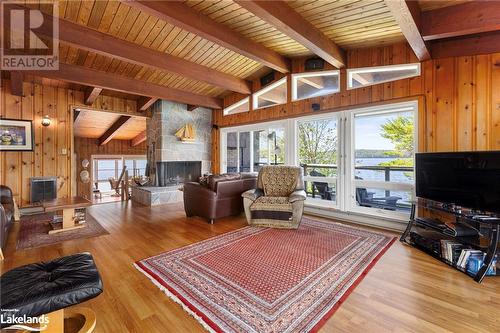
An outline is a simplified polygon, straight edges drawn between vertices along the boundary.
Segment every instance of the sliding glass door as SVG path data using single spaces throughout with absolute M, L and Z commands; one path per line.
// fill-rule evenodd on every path
M 411 201 L 414 195 L 414 154 L 416 150 L 417 116 L 417 102 L 405 102 L 368 108 L 328 113 L 286 120 L 279 122 L 267 123 L 222 130 L 222 149 L 221 168 L 223 172 L 258 171 L 263 165 L 284 164 L 300 166 L 304 172 L 304 178 L 307 195 L 306 205 L 318 208 L 328 208 L 345 212 L 406 219 L 409 213 Z

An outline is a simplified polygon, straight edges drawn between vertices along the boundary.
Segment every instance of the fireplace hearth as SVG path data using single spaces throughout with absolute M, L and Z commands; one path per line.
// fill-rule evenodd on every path
M 176 185 L 192 181 L 197 181 L 201 175 L 202 161 L 163 161 L 156 163 L 156 186 L 162 187 Z

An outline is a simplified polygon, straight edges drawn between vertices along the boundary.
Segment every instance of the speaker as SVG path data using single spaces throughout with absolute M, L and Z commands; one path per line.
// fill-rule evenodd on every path
M 270 73 L 260 78 L 260 83 L 262 88 L 263 87 L 268 84 L 274 81 L 275 77 L 275 73 L 273 72 Z
M 324 60 L 320 58 L 310 58 L 305 61 L 305 70 L 316 70 L 323 69 L 324 67 Z

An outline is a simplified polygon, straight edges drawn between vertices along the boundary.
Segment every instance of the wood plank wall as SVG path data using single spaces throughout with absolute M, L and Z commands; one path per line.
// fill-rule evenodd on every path
M 2 79 L 0 97 L 0 117 L 18 119 L 33 120 L 35 146 L 33 152 L 0 152 L 0 183 L 9 186 L 13 191 L 15 197 L 20 206 L 27 206 L 30 201 L 30 178 L 40 176 L 56 176 L 58 180 L 58 197 L 66 197 L 71 195 L 74 188 L 72 181 L 72 150 L 73 135 L 71 105 L 83 105 L 83 92 L 62 88 L 29 83 L 24 83 L 24 97 L 12 96 L 10 90 L 10 81 Z M 110 109 L 128 112 L 136 110 L 136 101 L 106 96 L 99 96 L 92 108 Z M 51 125 L 47 127 L 41 126 L 41 118 L 45 115 L 49 115 L 52 121 Z M 63 149 L 68 150 L 63 155 Z
M 421 150 L 432 151 L 500 150 L 500 52 L 495 54 L 448 58 L 432 60 L 421 63 L 422 76 L 346 91 L 346 70 L 341 70 L 341 91 L 335 94 L 293 102 L 281 105 L 233 115 L 223 116 L 222 110 L 214 110 L 213 118 L 215 127 L 226 127 L 301 116 L 313 113 L 311 105 L 315 103 L 320 104 L 320 112 L 341 111 L 350 108 L 420 97 L 425 105 L 419 130 L 419 142 L 423 142 Z M 348 68 L 365 67 L 418 62 L 413 53 L 406 44 L 398 44 L 386 47 L 348 51 Z M 212 155 L 214 172 L 219 172 L 219 147 L 214 145 Z M 225 98 L 225 106 L 230 105 L 240 99 L 242 95 L 230 95 Z M 303 71 L 301 67 L 304 59 L 294 61 L 294 72 Z M 217 138 L 214 142 L 219 140 L 218 131 L 212 135 Z M 254 82 L 254 87 L 258 87 L 258 82 Z
M 98 145 L 97 139 L 85 138 L 75 138 L 74 147 L 76 157 L 77 183 L 77 195 L 89 198 L 93 184 L 89 183 L 84 183 L 80 180 L 79 173 L 85 169 L 82 166 L 82 160 L 87 159 L 90 163 L 92 155 L 146 155 L 147 150 L 146 148 L 148 143 L 144 142 L 134 147 L 131 146 L 131 140 L 112 140 L 102 147 Z M 91 174 L 93 170 L 90 164 L 86 170 Z

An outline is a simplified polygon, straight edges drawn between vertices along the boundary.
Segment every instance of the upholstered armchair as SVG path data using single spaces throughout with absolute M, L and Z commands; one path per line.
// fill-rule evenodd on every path
M 257 182 L 257 188 L 242 193 L 245 213 L 247 220 L 250 225 L 266 227 L 296 229 L 298 228 L 302 218 L 306 196 L 304 189 L 303 172 L 302 168 L 291 166 L 265 166 L 259 171 Z

